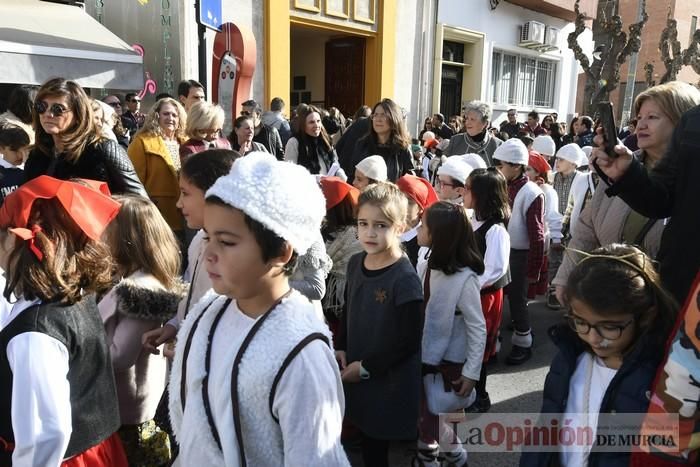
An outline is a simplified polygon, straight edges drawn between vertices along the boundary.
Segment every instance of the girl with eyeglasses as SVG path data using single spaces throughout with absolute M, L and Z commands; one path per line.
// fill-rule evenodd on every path
M 648 396 L 658 366 L 662 360 L 665 342 L 673 327 L 677 307 L 669 293 L 663 289 L 651 259 L 635 247 L 619 244 L 613 244 L 588 253 L 570 251 L 579 262 L 568 278 L 567 297 L 571 309 L 566 318 L 567 323 L 552 327 L 548 333 L 559 349 L 559 353 L 555 356 L 545 383 L 541 413 L 549 420 L 555 412 L 561 415 L 561 422 L 570 418 L 572 428 L 589 427 L 593 430 L 593 441 L 598 428 L 599 414 L 621 413 L 646 413 L 650 401 Z M 558 452 L 528 452 L 521 455 L 520 466 L 550 466 L 558 455 L 560 465 L 588 465 L 629 466 L 630 453 L 620 449 L 604 452 L 595 444 L 589 448 L 559 446 Z
M 31 152 L 25 164 L 25 173 L 28 181 L 44 174 L 60 179 L 84 178 L 106 182 L 114 195 L 128 193 L 148 196 L 131 162 L 116 140 L 105 138 L 96 122 L 90 99 L 77 83 L 61 78 L 54 78 L 43 84 L 38 91 L 34 102 L 33 125 L 36 131 L 35 147 Z

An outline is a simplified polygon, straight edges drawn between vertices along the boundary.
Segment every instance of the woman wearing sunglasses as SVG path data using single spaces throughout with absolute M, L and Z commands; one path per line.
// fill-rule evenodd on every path
M 54 78 L 43 84 L 38 91 L 34 103 L 33 123 L 36 130 L 36 143 L 25 164 L 25 173 L 28 181 L 43 174 L 65 180 L 73 178 L 84 178 L 106 182 L 113 194 L 130 193 L 146 196 L 146 193 L 129 159 L 116 141 L 105 138 L 96 123 L 90 101 L 84 90 L 77 83 L 61 78 Z

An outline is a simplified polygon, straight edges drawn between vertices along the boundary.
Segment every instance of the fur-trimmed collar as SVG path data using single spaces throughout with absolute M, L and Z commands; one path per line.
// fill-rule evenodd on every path
M 117 312 L 127 316 L 142 319 L 161 321 L 166 321 L 175 316 L 179 302 L 184 296 L 184 290 L 170 291 L 162 289 L 156 289 L 144 287 L 137 282 L 129 280 L 122 280 L 114 289 L 117 299 Z

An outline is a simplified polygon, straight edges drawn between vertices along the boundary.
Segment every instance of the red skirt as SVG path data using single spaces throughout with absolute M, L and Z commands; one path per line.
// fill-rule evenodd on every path
M 63 462 L 60 467 L 128 467 L 128 462 L 118 434 L 116 432 L 99 444 Z
M 481 302 L 486 324 L 487 337 L 483 361 L 487 361 L 496 354 L 496 347 L 498 334 L 502 319 L 503 299 L 503 288 L 495 291 L 481 294 Z

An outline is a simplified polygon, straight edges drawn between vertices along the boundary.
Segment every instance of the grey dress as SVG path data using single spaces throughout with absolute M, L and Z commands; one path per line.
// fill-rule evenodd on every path
M 422 311 L 420 305 L 423 299 L 422 286 L 415 270 L 405 256 L 392 265 L 371 275 L 363 271 L 362 264 L 366 255 L 364 252 L 351 257 L 347 270 L 346 333 L 346 355 L 348 363 L 361 360 L 370 373 L 370 378 L 357 383 L 344 384 L 346 399 L 346 416 L 364 434 L 374 439 L 395 440 L 410 439 L 416 435 L 422 382 L 421 374 L 420 341 L 422 333 Z M 419 339 L 413 346 L 413 338 Z

